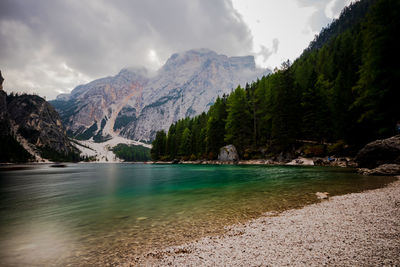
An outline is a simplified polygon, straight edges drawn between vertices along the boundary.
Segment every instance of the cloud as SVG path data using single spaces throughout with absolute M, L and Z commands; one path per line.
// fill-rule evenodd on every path
M 82 82 L 117 73 L 122 67 L 143 66 L 154 69 L 158 67 L 173 53 L 195 48 L 205 47 L 227 55 L 246 55 L 251 53 L 253 41 L 250 31 L 240 15 L 228 0 L 179 0 L 161 1 L 153 0 L 139 1 L 121 0 L 109 1 L 105 0 L 87 1 L 72 0 L 68 1 L 54 0 L 50 1 L 44 0 L 29 1 L 19 0 L 1 0 L 0 5 L 0 67 L 6 79 L 4 87 L 9 89 L 33 91 L 52 99 L 61 91 L 66 92 Z
M 260 56 L 261 56 L 264 63 L 265 62 L 266 62 L 273 53 L 270 49 L 266 48 L 264 45 L 260 45 L 260 52 L 259 52 L 255 55 Z
M 273 47 L 272 52 L 276 54 L 278 52 L 279 46 L 279 40 L 276 38 L 274 38 L 273 41 Z
M 326 9 L 329 4 L 333 1 L 336 1 L 334 0 L 297 0 L 298 3 L 300 7 L 313 7 L 314 11 L 310 17 L 309 16 L 307 27 L 313 32 L 318 32 L 320 31 L 322 27 L 326 27 L 327 24 L 331 22 L 332 18 L 328 17 L 326 13 Z M 307 28 L 303 31 L 307 32 Z
M 326 12 L 330 18 L 338 18 L 343 8 L 351 3 L 351 0 L 332 0 L 329 4 L 330 5 L 327 5 Z
M 257 53 L 254 54 L 257 56 L 261 56 L 263 62 L 267 62 L 267 61 L 270 57 L 272 55 L 277 53 L 279 48 L 279 40 L 276 38 L 275 37 L 272 41 L 272 47 L 273 48 L 269 49 L 263 45 L 260 45 L 260 51 Z

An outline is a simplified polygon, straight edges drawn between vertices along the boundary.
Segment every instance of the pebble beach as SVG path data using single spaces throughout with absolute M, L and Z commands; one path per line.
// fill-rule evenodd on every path
M 278 214 L 268 213 L 261 217 L 239 225 L 230 226 L 225 235 L 208 237 L 182 245 L 154 251 L 147 253 L 133 262 L 128 262 L 126 266 L 132 265 L 137 266 L 319 266 L 323 265 L 332 266 L 400 266 L 400 181 L 399 179 L 385 187 L 374 190 L 332 197 L 300 209 L 289 210 Z

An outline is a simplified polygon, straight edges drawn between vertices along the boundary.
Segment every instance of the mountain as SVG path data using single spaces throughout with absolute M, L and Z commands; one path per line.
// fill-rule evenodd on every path
M 16 95 L 12 94 L 8 95 L 0 88 L 0 149 L 1 153 L 0 162 L 15 162 L 38 161 L 44 161 L 44 159 L 49 159 L 55 161 L 63 161 L 80 160 L 76 150 L 71 144 L 62 125 L 60 117 L 53 107 L 42 98 L 35 95 Z
M 154 160 L 197 159 L 216 159 L 222 146 L 234 144 L 241 159 L 252 159 L 263 158 L 281 162 L 299 156 L 315 157 L 353 155 L 366 144 L 377 139 L 384 139 L 400 133 L 400 111 L 399 106 L 400 92 L 398 88 L 400 73 L 398 48 L 396 38 L 400 24 L 400 0 L 362 0 L 353 3 L 343 11 L 338 20 L 323 31 L 302 55 L 292 63 L 284 62 L 281 69 L 252 83 L 244 88 L 239 87 L 229 95 L 216 100 L 207 113 L 195 117 L 183 119 L 171 125 L 167 133 L 163 131 L 156 134 L 151 153 Z
M 61 95 L 51 102 L 59 113 L 70 135 L 82 140 L 92 139 L 101 142 L 118 135 L 130 139 L 148 141 L 154 139 L 156 131 L 163 129 L 167 130 L 172 123 L 184 117 L 197 115 L 208 110 L 215 100 L 217 96 L 230 93 L 232 89 L 270 73 L 270 71 L 256 68 L 253 56 L 235 57 L 228 57 L 207 49 L 197 49 L 179 53 L 173 54 L 157 72 L 151 72 L 143 68 L 139 69 L 127 68 L 120 71 L 116 76 L 99 79 L 84 85 L 77 86 L 70 94 Z

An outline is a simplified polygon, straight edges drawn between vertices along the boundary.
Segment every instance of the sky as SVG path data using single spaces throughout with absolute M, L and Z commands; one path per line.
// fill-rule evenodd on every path
M 52 100 L 60 93 L 68 93 L 79 84 L 86 83 L 95 79 L 116 74 L 124 67 L 144 67 L 155 70 L 161 67 L 173 53 L 199 48 L 207 48 L 228 56 L 254 55 L 258 67 L 274 69 L 287 59 L 294 60 L 299 56 L 318 32 L 340 14 L 341 10 L 352 2 L 349 0 L 165 0 L 51 0 L 0 0 L 0 69 L 5 79 L 3 86 L 6 91 L 34 93 Z

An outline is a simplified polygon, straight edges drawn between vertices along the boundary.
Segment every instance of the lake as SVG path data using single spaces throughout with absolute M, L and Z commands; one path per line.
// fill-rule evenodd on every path
M 321 167 L 277 166 L 190 165 L 113 164 L 71 164 L 64 168 L 52 168 L 48 165 L 39 165 L 26 169 L 0 172 L 0 251 L 1 265 L 102 265 L 130 260 L 152 249 L 178 244 L 208 235 L 216 235 L 224 232 L 224 226 L 244 222 L 270 211 L 280 211 L 292 208 L 297 208 L 319 201 L 314 193 L 327 191 L 332 196 L 382 187 L 395 179 L 390 177 L 369 177 L 358 175 L 352 169 Z

